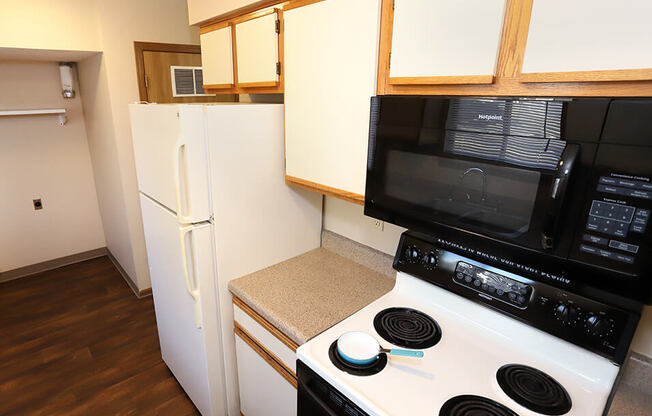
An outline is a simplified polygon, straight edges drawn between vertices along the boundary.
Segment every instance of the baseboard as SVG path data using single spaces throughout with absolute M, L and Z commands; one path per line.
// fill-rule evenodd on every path
M 58 258 L 3 272 L 0 272 L 0 283 L 20 278 L 25 277 L 55 269 L 72 264 L 107 255 L 108 251 L 106 247 L 99 248 Z
M 152 295 L 151 287 L 143 290 L 139 290 L 136 284 L 120 264 L 111 251 L 107 249 L 106 252 L 107 257 L 109 258 L 137 298 L 141 298 Z

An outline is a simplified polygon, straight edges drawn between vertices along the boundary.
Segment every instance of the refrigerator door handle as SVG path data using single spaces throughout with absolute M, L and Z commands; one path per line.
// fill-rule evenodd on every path
M 185 171 L 183 161 L 183 152 L 186 147 L 186 145 L 181 138 L 177 140 L 175 148 L 176 152 L 175 158 L 176 162 L 176 166 L 174 167 L 175 179 L 175 188 L 177 204 L 177 219 L 179 223 L 183 225 L 192 223 L 192 219 L 188 216 L 184 215 L 184 207 L 186 200 Z
M 198 329 L 202 327 L 200 306 L 199 299 L 200 296 L 199 289 L 195 288 L 190 278 L 187 255 L 186 236 L 187 234 L 192 232 L 194 226 L 190 225 L 188 226 L 180 227 L 179 231 L 181 247 L 181 252 L 184 276 L 187 290 L 194 301 L 195 322 Z M 193 277 L 196 276 L 195 270 L 194 251 L 193 254 L 193 263 L 192 267 L 193 271 Z

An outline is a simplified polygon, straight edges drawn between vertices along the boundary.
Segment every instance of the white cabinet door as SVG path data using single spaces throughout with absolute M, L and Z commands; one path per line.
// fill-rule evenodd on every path
M 273 415 L 284 416 L 297 415 L 297 390 L 256 352 L 236 334 L 236 349 L 241 412 L 247 416 L 269 416 Z
M 535 73 L 618 70 L 652 68 L 652 25 L 649 20 L 652 15 L 652 2 L 648 0 L 625 0 L 618 2 L 610 0 L 534 0 L 522 72 L 527 73 Z
M 265 83 L 270 85 L 278 83 L 279 78 L 277 72 L 278 52 L 278 36 L 276 29 L 277 13 L 270 14 L 243 22 L 235 25 L 238 84 L 254 84 Z
M 364 195 L 371 96 L 375 96 L 378 51 L 380 8 L 380 0 L 328 0 L 284 12 L 285 93 L 286 147 L 286 174 L 292 177 L 360 195 Z
M 404 78 L 456 77 L 461 76 L 484 76 L 491 82 L 495 71 L 505 11 L 506 0 L 395 0 L 390 71 L 390 83 L 446 83 L 446 79 L 418 80 Z
M 232 42 L 232 30 L 230 26 L 222 28 L 209 32 L 200 35 L 203 75 L 203 81 L 204 85 L 209 85 L 226 88 L 234 85 Z

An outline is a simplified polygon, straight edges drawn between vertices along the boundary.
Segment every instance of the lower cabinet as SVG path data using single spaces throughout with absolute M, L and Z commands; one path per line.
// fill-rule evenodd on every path
M 297 389 L 291 384 L 257 352 L 240 337 L 236 337 L 236 350 L 238 370 L 241 412 L 246 416 L 269 416 L 273 415 L 288 416 L 297 414 Z
M 238 298 L 234 298 L 234 326 L 241 414 L 245 416 L 294 416 L 297 412 L 297 381 L 295 369 L 296 361 L 296 349 L 297 345 Z

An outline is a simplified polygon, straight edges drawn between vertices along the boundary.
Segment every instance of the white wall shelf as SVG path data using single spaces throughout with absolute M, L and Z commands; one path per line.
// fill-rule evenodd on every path
M 62 126 L 67 122 L 66 109 L 33 109 L 31 110 L 27 109 L 22 110 L 0 110 L 0 116 L 17 116 L 40 115 L 47 115 L 51 114 L 54 115 L 58 115 L 59 120 L 59 124 Z

